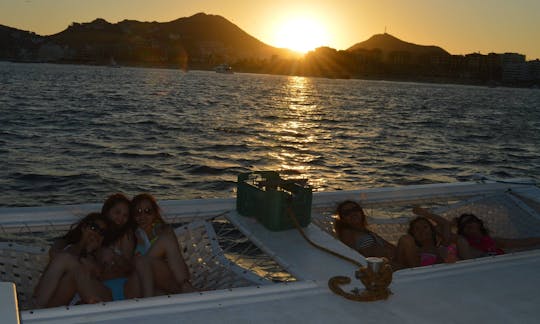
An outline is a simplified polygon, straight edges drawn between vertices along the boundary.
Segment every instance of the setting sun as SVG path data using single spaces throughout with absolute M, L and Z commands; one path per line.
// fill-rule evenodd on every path
M 276 46 L 290 49 L 298 52 L 305 53 L 318 47 L 327 45 L 329 41 L 327 32 L 323 25 L 314 20 L 306 18 L 298 18 L 285 21 L 278 29 L 275 36 L 276 42 Z

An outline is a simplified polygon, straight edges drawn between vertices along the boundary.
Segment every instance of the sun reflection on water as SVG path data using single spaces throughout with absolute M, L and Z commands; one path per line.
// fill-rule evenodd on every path
M 317 160 L 322 158 L 322 155 L 318 154 L 315 145 L 319 138 L 318 130 L 321 125 L 317 119 L 322 108 L 317 105 L 313 98 L 317 97 L 317 90 L 312 80 L 308 78 L 295 76 L 288 78 L 282 89 L 279 108 L 275 110 L 278 121 L 269 125 L 269 132 L 272 136 L 274 143 L 274 150 L 269 153 L 270 157 L 278 163 L 274 167 L 280 170 L 293 171 L 310 179 L 310 183 L 316 187 L 322 187 L 324 179 L 316 177 L 314 173 L 309 171 L 316 167 L 312 164 Z

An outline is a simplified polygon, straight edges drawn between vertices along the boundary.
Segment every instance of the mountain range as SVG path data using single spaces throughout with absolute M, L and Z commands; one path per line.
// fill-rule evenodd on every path
M 206 67 L 223 62 L 233 63 L 238 61 L 284 59 L 294 58 L 299 55 L 290 50 L 271 46 L 260 41 L 221 16 L 199 13 L 192 16 L 162 23 L 127 20 L 116 23 L 110 23 L 100 18 L 88 23 L 73 23 L 62 32 L 47 36 L 41 36 L 34 33 L 0 25 L 0 59 L 27 61 L 48 61 L 92 63 L 101 64 L 108 62 L 112 59 L 122 64 L 145 65 L 188 65 L 192 67 Z M 345 50 L 351 53 L 364 50 L 379 50 L 384 55 L 393 52 L 407 52 L 413 55 L 450 55 L 438 46 L 424 46 L 402 41 L 395 37 L 385 33 L 376 35 L 365 41 L 356 44 Z

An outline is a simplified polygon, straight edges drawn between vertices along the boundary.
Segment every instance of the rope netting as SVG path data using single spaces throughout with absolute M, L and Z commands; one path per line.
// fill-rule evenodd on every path
M 536 237 L 540 236 L 540 204 L 533 202 L 510 192 L 488 195 L 481 195 L 461 201 L 450 200 L 446 201 L 440 199 L 422 202 L 422 207 L 428 208 L 433 212 L 451 220 L 465 213 L 472 213 L 481 218 L 492 236 L 511 239 L 516 238 Z M 380 204 L 375 207 L 365 206 L 364 210 L 368 218 L 369 229 L 378 234 L 395 245 L 401 236 L 405 234 L 408 228 L 409 221 L 416 217 L 412 212 L 413 204 L 408 205 L 401 202 L 399 206 L 381 206 Z M 333 227 L 336 205 L 320 208 L 312 214 L 312 221 L 327 232 L 335 236 Z

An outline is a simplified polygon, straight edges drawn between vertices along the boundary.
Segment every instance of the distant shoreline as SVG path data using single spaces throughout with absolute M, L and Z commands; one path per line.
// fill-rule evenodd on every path
M 117 23 L 110 23 L 101 18 L 85 23 L 73 23 L 63 32 L 48 36 L 42 36 L 8 27 L 0 28 L 0 59 L 21 62 L 122 66 L 181 69 L 186 70 L 212 70 L 217 66 L 226 64 L 238 72 L 279 75 L 292 75 L 338 79 L 392 80 L 410 82 L 445 83 L 486 86 L 491 87 L 503 86 L 524 88 L 531 87 L 540 87 L 540 60 L 527 61 L 525 55 L 511 52 L 499 53 L 454 55 L 436 45 L 421 45 L 405 41 L 387 33 L 377 34 L 344 50 L 337 50 L 326 46 L 318 47 L 301 56 L 285 48 L 276 48 L 263 43 L 221 16 L 199 13 L 190 17 L 182 18 L 166 23 L 149 23 L 125 20 Z
M 411 77 L 375 76 L 364 75 L 362 76 L 349 76 L 345 77 L 333 76 L 320 76 L 304 75 L 286 74 L 239 70 L 234 69 L 235 73 L 248 73 L 266 75 L 296 76 L 303 77 L 316 78 L 337 79 L 346 80 L 350 79 L 357 80 L 387 81 L 394 82 L 406 82 L 413 83 L 461 85 L 488 87 L 494 88 L 497 87 L 520 88 L 539 89 L 540 87 L 536 84 L 521 85 L 511 84 L 484 82 L 477 80 L 468 80 L 447 78 L 425 77 Z M 166 64 L 120 64 L 113 66 L 97 62 L 80 62 L 72 61 L 68 62 L 64 61 L 49 62 L 25 60 L 0 60 L 0 62 L 7 62 L 21 64 L 29 63 L 34 64 L 47 64 L 70 65 L 90 66 L 113 67 L 142 68 L 164 69 L 190 71 L 214 71 L 213 67 L 202 67 L 204 66 L 183 68 L 176 65 Z

